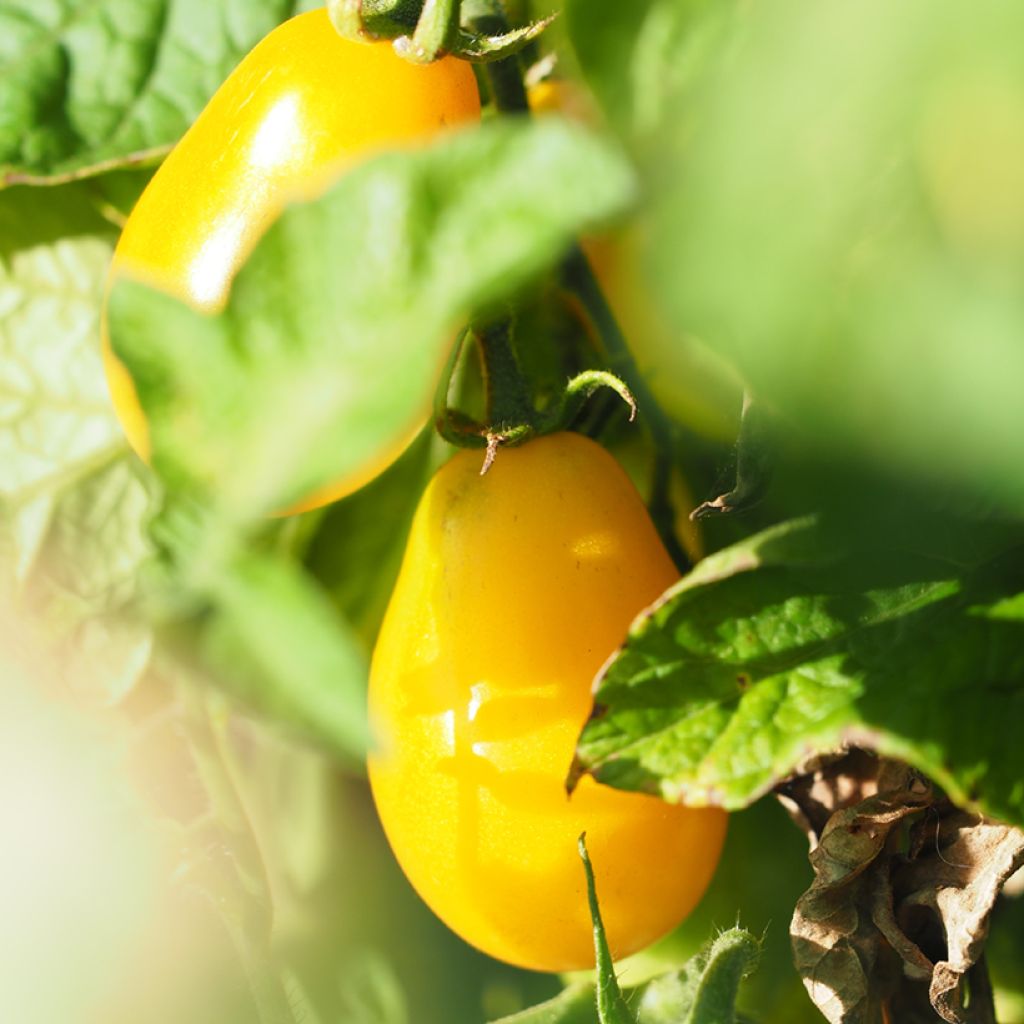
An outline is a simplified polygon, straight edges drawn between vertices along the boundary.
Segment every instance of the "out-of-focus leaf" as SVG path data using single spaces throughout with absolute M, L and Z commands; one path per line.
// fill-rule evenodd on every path
M 399 981 L 390 965 L 375 952 L 368 950 L 354 962 L 347 965 L 340 983 L 345 1015 L 344 1019 L 352 1024 L 409 1024 L 410 1017 Z
M 0 500 L 16 505 L 56 493 L 124 449 L 124 441 L 108 399 L 99 353 L 99 318 L 105 277 L 112 249 L 112 228 L 95 211 L 87 189 L 78 186 L 42 191 L 22 187 L 0 193 Z
M 101 4 L 67 0 L 41 4 L 30 0 L 1 0 L 0 5 L 0 185 L 22 181 L 54 182 L 132 163 L 164 152 L 178 139 L 241 57 L 276 25 L 296 11 L 294 0 L 113 0 Z
M 367 747 L 364 692 L 366 668 L 361 647 L 319 589 L 296 565 L 277 559 L 248 552 L 212 574 L 205 593 L 214 604 L 208 621 L 204 624 L 201 643 L 207 661 L 215 671 L 218 682 L 253 707 L 275 719 L 313 733 L 354 762 L 361 763 Z
M 1024 796 L 1017 782 L 1024 769 L 1014 730 L 1024 707 L 1024 566 L 1017 552 L 975 570 L 895 549 L 846 549 L 841 538 L 807 520 L 765 532 L 707 559 L 634 623 L 626 644 L 600 677 L 594 715 L 581 736 L 578 768 L 591 771 L 601 782 L 660 793 L 667 798 L 742 807 L 784 777 L 812 752 L 833 750 L 851 742 L 909 761 L 943 786 L 954 800 L 1013 822 L 1024 820 Z
M 306 564 L 359 635 L 367 649 L 372 646 L 400 567 L 407 533 L 415 508 L 438 459 L 434 437 L 425 431 L 391 467 L 366 486 L 347 498 L 333 504 L 324 513 L 305 558 Z
M 928 481 L 949 481 L 974 494 L 997 494 L 1013 510 L 1024 508 L 1024 409 L 1017 382 L 1024 377 L 1024 293 L 1017 270 L 1024 258 L 1024 203 L 1018 183 L 1024 170 L 1024 56 L 1015 41 L 1024 33 L 1024 7 L 986 0 L 965 7 L 910 0 L 905 3 L 785 0 L 773 5 L 743 5 L 703 71 L 661 106 L 648 163 L 655 197 L 648 212 L 653 231 L 650 287 L 679 329 L 694 331 L 734 361 L 755 392 L 779 408 L 819 451 Z M 643 64 L 640 45 L 615 55 L 620 69 Z M 689 13 L 687 0 L 666 0 L 666 5 Z
M 744 398 L 741 421 L 736 445 L 734 486 L 730 490 L 702 503 L 690 513 L 691 521 L 715 516 L 746 512 L 762 500 L 771 482 L 776 456 L 771 415 L 747 393 Z
M 19 187 L 0 194 L 0 580 L 0 587 L 36 614 L 51 639 L 69 684 L 81 694 L 105 702 L 117 700 L 134 685 L 147 664 L 153 637 L 134 607 L 139 597 L 138 571 L 151 552 L 144 530 L 160 498 L 153 478 L 128 451 L 108 398 L 99 355 L 99 322 L 104 280 L 111 250 L 111 226 L 96 213 L 94 192 L 76 185 L 42 191 Z
M 147 666 L 153 642 L 152 631 L 139 606 L 142 596 L 140 572 L 153 552 L 146 528 L 161 498 L 152 475 L 133 454 L 125 452 L 51 501 L 45 536 L 38 550 L 31 578 L 24 584 L 24 599 L 46 625 L 70 686 L 84 696 L 105 702 L 115 702 L 130 691 Z
M 213 494 L 227 520 L 244 520 L 283 506 L 331 480 L 362 471 L 423 422 L 455 323 L 472 311 L 507 298 L 557 258 L 575 232 L 613 214 L 632 198 L 632 174 L 617 152 L 580 129 L 551 118 L 537 123 L 494 123 L 423 152 L 384 155 L 345 175 L 324 198 L 290 208 L 264 237 L 234 283 L 226 310 L 218 316 L 202 315 L 168 297 L 125 279 L 114 286 L 109 307 L 113 344 L 134 375 L 152 430 L 156 463 L 167 477 Z
M 1010 879 L 1004 890 L 1004 898 L 997 902 L 993 915 L 990 937 L 986 950 L 986 959 L 990 968 L 995 992 L 996 1018 L 1000 1021 L 1024 1021 L 1024 981 L 1019 968 L 1024 947 L 1024 901 L 1021 897 L 1021 884 L 1024 880 L 1024 875 L 1020 871 L 1016 877 Z
M 31 624 L 4 604 L 0 606 L 0 805 L 3 809 L 4 852 L 0 896 L 5 909 L 0 924 L 0 967 L 6 1016 L 24 1024 L 41 1024 L 93 1017 L 103 1019 L 110 992 L 124 985 L 124 968 L 160 908 L 161 856 L 158 832 L 121 757 L 127 734 L 117 724 L 52 698 L 61 689 Z
M 724 30 L 736 5 L 730 0 L 636 0 L 628 5 L 612 0 L 567 0 L 566 11 L 570 39 L 584 75 L 609 120 L 619 133 L 644 148 L 665 114 L 665 107 L 679 91 L 697 79 L 707 64 L 716 59 Z

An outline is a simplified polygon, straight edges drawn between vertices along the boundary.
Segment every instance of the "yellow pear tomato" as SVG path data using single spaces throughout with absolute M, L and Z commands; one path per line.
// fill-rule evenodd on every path
M 161 289 L 202 311 L 216 311 L 224 306 L 232 279 L 265 230 L 289 201 L 314 198 L 350 163 L 379 151 L 422 142 L 445 129 L 479 118 L 480 104 L 475 77 L 469 65 L 449 57 L 427 66 L 415 66 L 399 58 L 388 43 L 357 43 L 340 38 L 322 8 L 284 22 L 257 45 L 234 70 L 158 170 L 129 217 L 114 255 L 112 275 L 125 274 Z M 113 402 L 131 445 L 144 458 L 149 457 L 149 430 L 131 378 L 104 337 L 104 359 Z M 430 395 L 426 392 L 423 408 L 410 410 L 408 427 L 383 445 L 372 464 L 310 496 L 291 512 L 323 504 L 355 490 L 394 460 L 425 419 Z
M 427 904 L 461 937 L 498 959 L 532 969 L 562 971 L 594 966 L 593 937 L 576 837 L 585 830 L 612 952 L 620 958 L 644 947 L 677 925 L 696 905 L 716 868 L 727 823 L 720 809 L 673 806 L 653 796 L 611 789 L 586 776 L 570 798 L 563 787 L 579 733 L 591 709 L 591 682 L 603 663 L 625 638 L 631 619 L 675 581 L 678 575 L 626 473 L 602 447 L 579 435 L 561 432 L 500 453 L 487 475 L 480 476 L 480 452 L 460 452 L 438 472 L 422 497 L 372 662 L 368 707 L 377 747 L 369 762 L 370 781 L 381 820 L 400 865 Z

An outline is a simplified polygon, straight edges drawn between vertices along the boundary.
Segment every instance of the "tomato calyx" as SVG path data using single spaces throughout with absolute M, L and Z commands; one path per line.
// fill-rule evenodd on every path
M 327 0 L 327 10 L 335 29 L 345 38 L 356 41 L 390 40 L 399 56 L 415 64 L 430 63 L 446 55 L 452 55 L 475 63 L 489 63 L 513 56 L 536 39 L 555 19 L 555 14 L 512 29 L 506 24 L 499 8 L 489 0 L 461 0 L 437 0 L 429 4 L 421 0 Z M 485 28 L 476 23 L 469 8 L 482 9 L 491 25 Z
M 515 447 L 535 437 L 566 431 L 578 417 L 588 399 L 604 387 L 614 391 L 629 407 L 629 422 L 636 420 L 637 404 L 632 392 L 623 380 L 608 370 L 586 369 L 569 379 L 548 409 L 538 412 L 527 378 L 520 366 L 515 347 L 514 322 L 511 317 L 503 317 L 467 329 L 461 334 L 452 349 L 435 395 L 434 410 L 435 427 L 445 440 L 459 448 L 483 448 L 485 452 L 481 476 L 490 469 L 500 447 Z M 482 423 L 448 405 L 452 379 L 461 358 L 466 339 L 471 335 L 474 339 L 481 357 L 486 405 L 486 422 Z

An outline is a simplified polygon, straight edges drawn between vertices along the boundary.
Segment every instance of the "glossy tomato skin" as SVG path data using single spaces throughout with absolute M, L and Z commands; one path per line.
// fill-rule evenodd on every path
M 237 66 L 155 174 L 127 221 L 114 255 L 113 274 L 124 273 L 160 288 L 206 312 L 222 309 L 233 277 L 258 240 L 287 202 L 317 196 L 348 164 L 382 150 L 415 144 L 479 117 L 481 102 L 470 65 L 449 57 L 425 67 L 404 62 L 387 43 L 364 44 L 341 39 L 322 8 L 293 18 L 273 30 Z M 104 341 L 104 355 L 111 395 L 131 445 L 145 458 L 149 453 L 148 430 L 130 376 Z M 410 410 L 410 425 L 358 479 L 341 480 L 303 503 L 302 508 L 323 504 L 355 489 L 394 459 L 423 420 L 427 409 Z
M 603 662 L 624 638 L 632 618 L 676 580 L 678 575 L 629 479 L 608 452 L 584 437 L 563 432 L 500 452 L 487 476 L 479 476 L 481 453 L 462 451 L 440 470 L 428 487 L 417 510 L 401 572 L 374 653 L 368 698 L 377 751 L 369 759 L 370 780 L 381 820 L 397 858 L 419 894 L 455 932 L 493 957 L 531 969 L 561 971 L 594 966 L 593 940 L 576 837 L 586 831 L 605 923 L 616 958 L 639 950 L 671 929 L 693 909 L 714 872 L 724 837 L 727 816 L 719 810 L 682 808 L 650 796 L 614 790 L 585 778 L 570 799 L 563 789 L 576 738 L 591 708 L 591 682 Z

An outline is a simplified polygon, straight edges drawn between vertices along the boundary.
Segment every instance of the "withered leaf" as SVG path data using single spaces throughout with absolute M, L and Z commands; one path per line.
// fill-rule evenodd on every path
M 790 929 L 795 962 L 811 998 L 831 1024 L 873 1024 L 879 1017 L 882 994 L 874 980 L 885 967 L 878 960 L 886 952 L 871 914 L 877 881 L 871 869 L 901 822 L 931 801 L 931 791 L 911 769 L 893 762 L 880 762 L 884 767 L 877 794 L 831 815 L 810 858 L 816 879 L 797 904 Z
M 815 882 L 798 902 L 790 929 L 795 961 L 809 995 L 831 1024 L 924 1024 L 942 1019 L 953 1024 L 992 1024 L 994 1018 L 983 958 L 990 914 L 1005 881 L 1024 863 L 1024 832 L 956 809 L 926 780 L 904 764 L 855 752 L 816 763 L 808 775 L 785 783 L 779 797 L 810 836 Z M 970 1004 L 965 1006 L 965 990 L 970 989 Z
M 990 914 L 1004 883 L 1024 862 L 1024 833 L 1017 829 L 957 811 L 937 823 L 933 844 L 904 870 L 896 881 L 903 894 L 900 907 L 901 917 L 909 923 L 918 911 L 930 912 L 934 925 L 941 928 L 946 949 L 944 958 L 935 962 L 929 993 L 931 1002 L 943 1020 L 958 1024 L 966 1019 L 963 1008 L 963 980 L 979 960 L 984 951 Z

